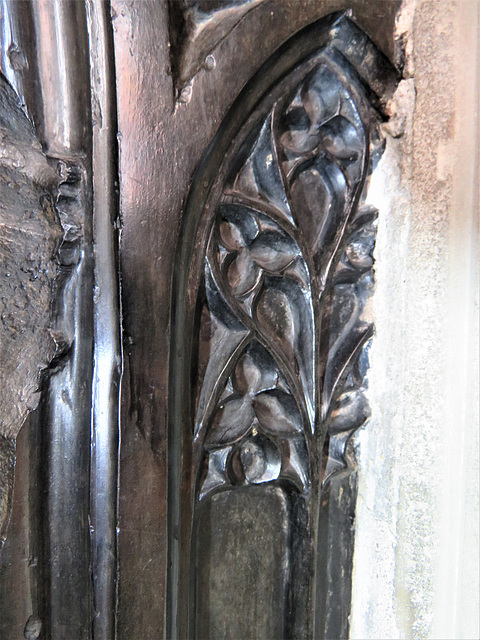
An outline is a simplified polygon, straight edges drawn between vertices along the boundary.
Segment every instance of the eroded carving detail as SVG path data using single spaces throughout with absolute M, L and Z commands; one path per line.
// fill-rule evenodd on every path
M 295 72 L 295 79 L 258 127 L 253 141 L 244 145 L 231 165 L 236 167 L 226 179 L 208 242 L 205 263 L 205 297 L 200 334 L 198 402 L 194 438 L 203 440 L 205 455 L 199 490 L 200 498 L 221 487 L 268 482 L 285 477 L 301 491 L 308 489 L 314 472 L 316 483 L 346 466 L 345 447 L 350 435 L 368 419 L 369 407 L 362 389 L 365 372 L 365 347 L 373 331 L 366 304 L 371 293 L 376 210 L 364 203 L 365 183 L 381 144 L 373 119 L 366 120 L 366 103 L 353 79 L 350 84 L 333 57 L 324 54 Z M 330 452 L 327 462 L 319 463 L 326 433 Z

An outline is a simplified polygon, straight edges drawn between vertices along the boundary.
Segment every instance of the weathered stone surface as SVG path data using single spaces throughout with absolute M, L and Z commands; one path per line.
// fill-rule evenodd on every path
M 15 438 L 29 411 L 37 405 L 39 397 L 38 391 L 40 371 L 48 365 L 55 353 L 55 343 L 49 330 L 50 326 L 54 279 L 57 271 L 55 256 L 62 232 L 53 204 L 57 178 L 43 153 L 30 122 L 22 111 L 18 98 L 3 76 L 0 75 L 0 363 L 0 521 L 0 543 L 4 534 L 13 479 L 14 449 Z
M 372 420 L 359 434 L 359 494 L 357 506 L 351 623 L 351 638 L 480 638 L 478 562 L 479 534 L 479 345 L 479 196 L 478 45 L 480 5 L 477 0 L 407 0 L 396 20 L 406 55 L 405 78 L 391 103 L 388 144 L 379 166 L 375 204 L 382 207 L 375 254 L 376 288 L 373 300 L 376 334 L 372 347 L 369 383 Z M 379 189 L 382 179 L 389 189 Z

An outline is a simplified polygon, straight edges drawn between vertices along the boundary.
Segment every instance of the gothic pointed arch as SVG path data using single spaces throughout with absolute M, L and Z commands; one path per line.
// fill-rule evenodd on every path
M 314 630 L 315 557 L 319 542 L 317 533 L 321 490 L 332 475 L 349 469 L 349 438 L 370 416 L 364 391 L 368 346 L 374 330 L 368 304 L 373 288 L 373 252 L 378 211 L 367 202 L 369 178 L 383 151 L 384 106 L 396 86 L 396 73 L 366 35 L 344 14 L 334 14 L 313 25 L 294 37 L 265 64 L 238 98 L 205 155 L 196 174 L 186 208 L 178 258 L 173 300 L 169 446 L 170 558 L 171 635 L 197 635 L 217 633 L 229 613 L 216 606 L 198 618 L 211 621 L 209 629 L 195 629 L 195 610 L 211 606 L 224 592 L 238 607 L 238 622 L 245 618 L 235 597 L 239 588 L 221 582 L 220 557 L 204 548 L 223 545 L 225 561 L 235 562 L 232 544 L 215 532 L 205 533 L 210 525 L 228 530 L 231 537 L 253 536 L 248 542 L 263 573 L 270 571 L 269 596 L 283 602 L 276 617 L 259 617 L 257 635 L 312 637 Z M 267 513 L 262 532 L 244 529 L 249 510 Z M 266 550 L 277 547 L 275 561 L 266 558 Z M 198 594 L 209 590 L 210 599 Z

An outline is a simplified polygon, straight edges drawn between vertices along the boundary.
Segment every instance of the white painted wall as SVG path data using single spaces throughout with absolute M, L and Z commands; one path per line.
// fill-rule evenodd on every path
M 380 215 L 376 253 L 376 291 L 374 299 L 376 330 L 369 377 L 372 420 L 356 437 L 359 478 L 351 621 L 351 639 L 423 638 L 442 639 L 479 638 L 479 343 L 479 183 L 478 82 L 479 0 L 406 0 L 397 27 L 408 39 L 410 78 L 402 82 L 392 105 L 393 119 L 387 149 L 370 187 L 369 201 L 379 207 Z

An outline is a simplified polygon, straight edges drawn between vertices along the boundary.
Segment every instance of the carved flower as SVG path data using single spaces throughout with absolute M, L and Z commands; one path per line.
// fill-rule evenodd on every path
M 253 239 L 246 229 L 241 229 L 234 221 L 225 219 L 221 223 L 219 228 L 222 246 L 233 255 L 227 264 L 226 273 L 228 282 L 236 297 L 243 297 L 249 294 L 256 286 L 263 270 L 272 274 L 279 274 L 291 265 L 299 254 L 299 249 L 293 239 L 278 227 L 257 231 Z
M 249 432 L 260 429 L 266 434 L 275 435 L 287 435 L 301 432 L 301 418 L 298 408 L 294 399 L 289 393 L 277 388 L 278 374 L 270 367 L 262 367 L 262 363 L 254 352 L 248 351 L 242 355 L 237 364 L 232 380 L 234 393 L 224 399 L 218 407 L 205 440 L 205 447 L 210 448 L 223 447 L 231 445 L 247 436 Z
M 283 123 L 284 132 L 281 136 L 281 143 L 288 158 L 309 154 L 313 152 L 317 155 L 321 150 L 325 152 L 335 160 L 347 161 L 356 160 L 362 151 L 362 144 L 356 127 L 346 118 L 340 114 L 342 97 L 342 87 L 337 78 L 325 67 L 315 69 L 309 76 L 302 85 L 286 108 Z

